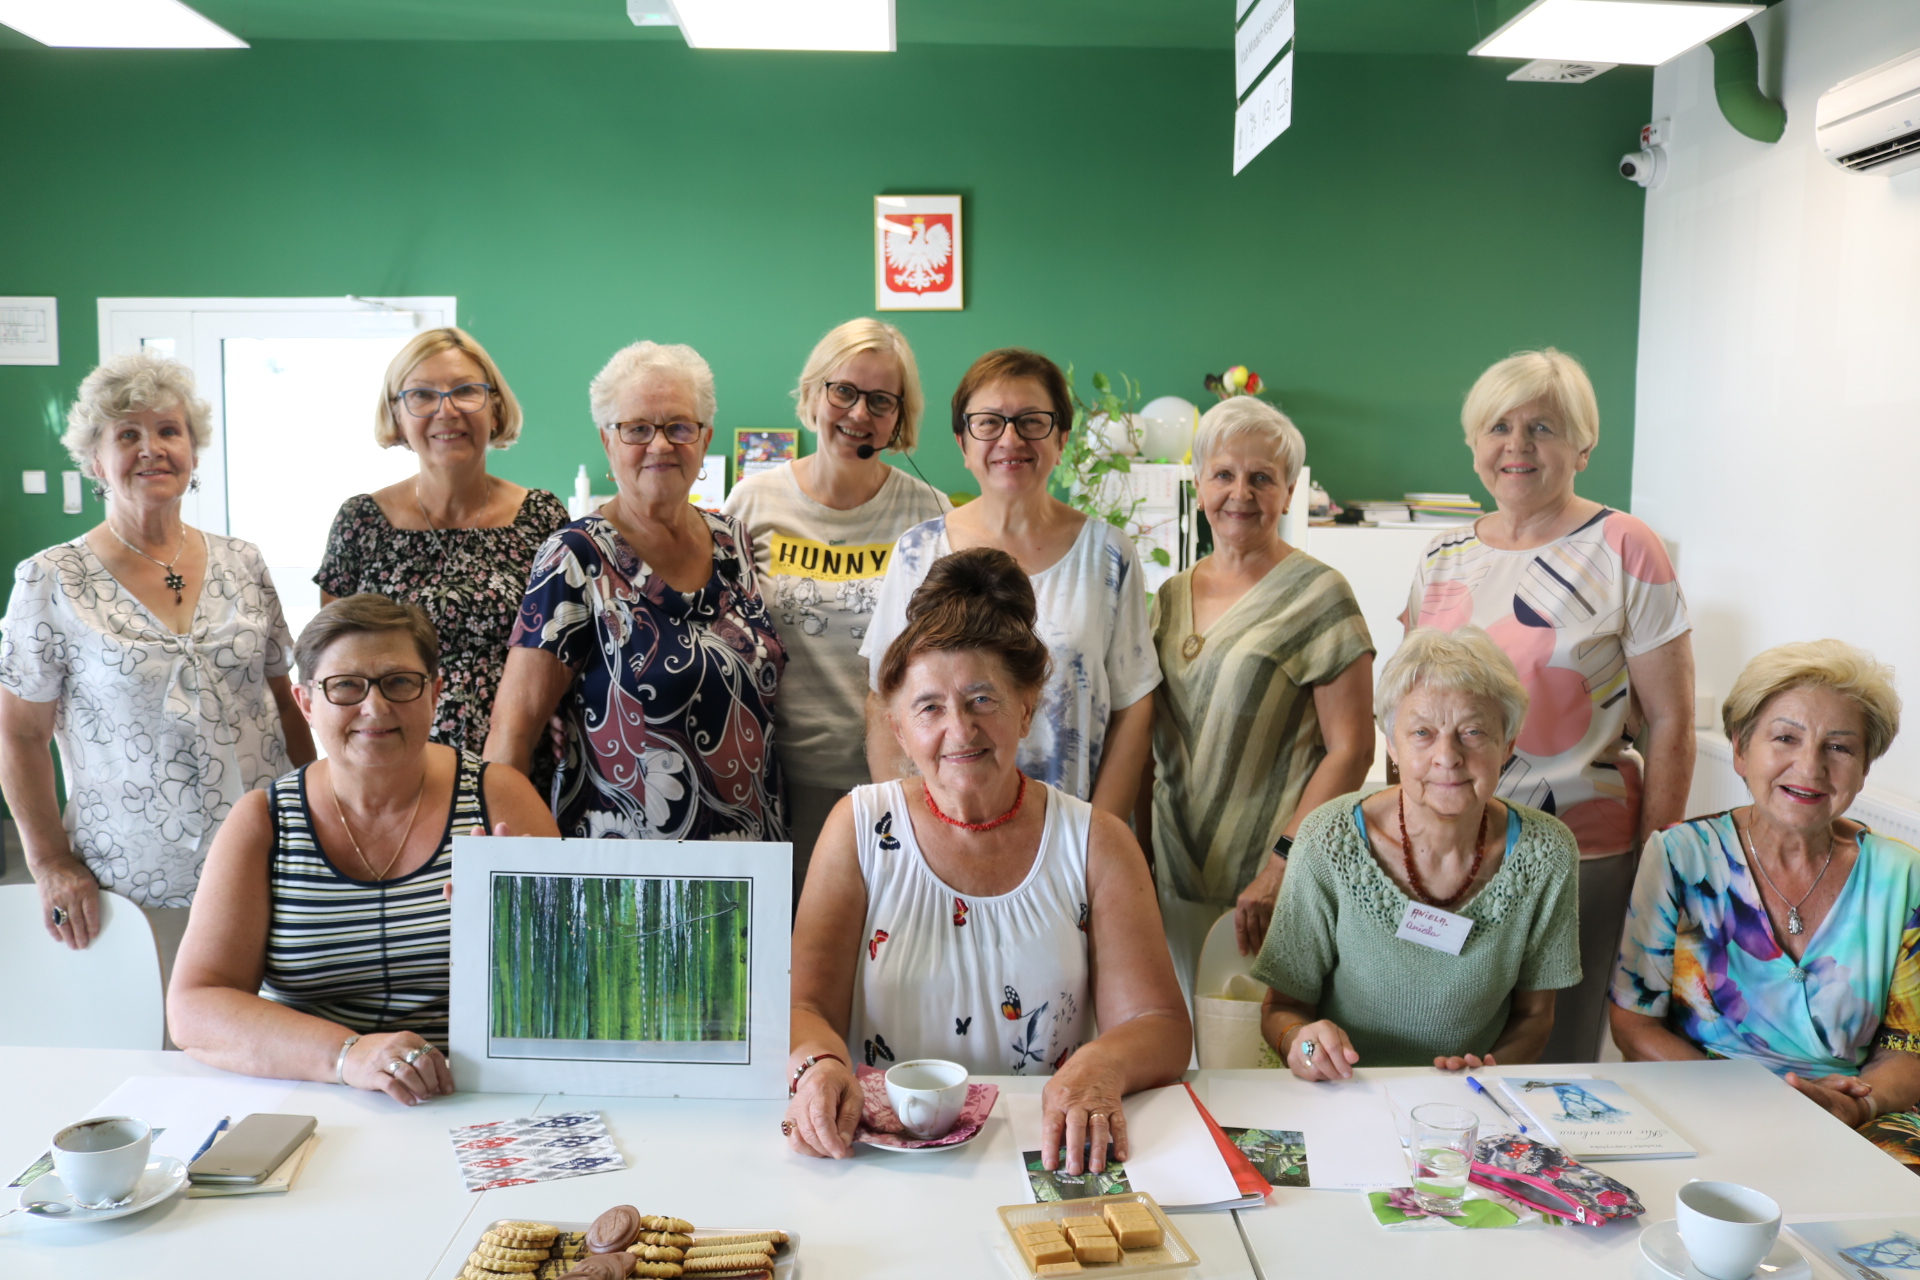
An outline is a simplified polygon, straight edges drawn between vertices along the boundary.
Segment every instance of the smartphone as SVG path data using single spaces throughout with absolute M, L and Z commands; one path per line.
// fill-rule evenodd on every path
M 317 1122 L 312 1116 L 258 1113 L 244 1117 L 189 1166 L 188 1173 L 191 1182 L 223 1185 L 257 1184 L 265 1180 L 312 1134 Z

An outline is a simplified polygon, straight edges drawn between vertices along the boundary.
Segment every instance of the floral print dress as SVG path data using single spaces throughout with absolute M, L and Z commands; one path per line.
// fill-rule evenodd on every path
M 104 887 L 151 909 L 190 906 L 207 849 L 234 802 L 248 790 L 266 787 L 290 767 L 279 712 L 267 681 L 288 672 L 291 643 L 276 590 L 256 546 L 207 532 L 205 580 L 186 635 L 167 630 L 111 573 L 82 538 L 54 547 L 20 563 L 0 636 L 0 687 L 29 702 L 56 702 L 54 733 L 70 794 L 63 819 L 74 851 Z
M 539 548 L 511 644 L 550 652 L 577 674 L 560 707 L 567 743 L 552 786 L 552 805 L 562 836 L 592 838 L 784 840 L 780 771 L 773 750 L 773 705 L 786 654 L 761 597 L 748 539 L 736 520 L 702 510 L 713 542 L 713 574 L 699 590 L 682 594 L 653 571 L 612 524 L 596 513 L 567 525 Z
M 315 584 L 337 598 L 368 591 L 423 608 L 439 633 L 443 690 L 436 707 L 430 740 L 478 755 L 483 749 L 512 631 L 535 552 L 568 519 L 565 507 L 551 492 L 530 489 L 513 521 L 505 527 L 425 530 L 402 530 L 391 524 L 370 494 L 347 499 L 336 516 Z

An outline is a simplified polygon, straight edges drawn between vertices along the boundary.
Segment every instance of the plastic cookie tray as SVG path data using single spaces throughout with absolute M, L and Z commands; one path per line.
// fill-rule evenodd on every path
M 566 1221 L 554 1219 L 520 1217 L 512 1219 L 501 1219 L 486 1223 L 476 1233 L 448 1274 L 457 1275 L 468 1253 L 477 1248 L 484 1233 L 511 1222 L 539 1221 L 558 1229 L 562 1241 L 571 1234 L 577 1242 L 583 1242 L 591 1221 Z M 772 1280 L 796 1280 L 799 1275 L 797 1256 L 800 1245 L 799 1233 L 788 1231 L 788 1243 L 775 1255 Z M 696 1244 L 704 1238 L 768 1230 L 775 1228 L 734 1226 L 730 1227 L 700 1227 L 691 1232 Z M 571 1268 L 572 1262 L 554 1258 L 543 1264 L 525 1280 L 555 1280 Z M 1108 1197 L 1108 1199 L 1123 1199 L 1128 1197 Z
M 1164 1234 L 1163 1244 L 1160 1248 L 1128 1250 L 1119 1263 L 1083 1265 L 1082 1274 L 1092 1280 L 1160 1273 L 1197 1266 L 1199 1257 L 1150 1194 L 1131 1192 L 1103 1196 L 1002 1207 L 997 1210 L 1004 1229 L 1002 1256 L 1019 1276 L 1035 1276 L 1014 1239 L 1014 1230 L 1032 1223 L 1086 1215 L 1100 1215 L 1105 1205 L 1126 1203 L 1145 1205 Z

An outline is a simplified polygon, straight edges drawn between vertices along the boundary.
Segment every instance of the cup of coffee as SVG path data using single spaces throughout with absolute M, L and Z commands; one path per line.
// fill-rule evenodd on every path
M 86 1209 L 117 1208 L 134 1195 L 148 1162 L 153 1132 L 145 1122 L 129 1116 L 90 1118 L 65 1127 L 53 1137 L 51 1151 L 55 1171 L 75 1202 Z
M 1781 1224 L 1781 1209 L 1777 1202 L 1760 1191 L 1732 1182 L 1692 1180 L 1677 1191 L 1676 1210 L 1682 1241 L 1696 1269 L 1713 1280 L 1746 1280 L 1774 1246 Z
M 968 1071 L 960 1064 L 944 1060 L 922 1059 L 897 1064 L 885 1073 L 886 1088 L 891 1108 L 907 1132 L 919 1139 L 930 1139 L 947 1135 L 957 1123 L 966 1100 Z

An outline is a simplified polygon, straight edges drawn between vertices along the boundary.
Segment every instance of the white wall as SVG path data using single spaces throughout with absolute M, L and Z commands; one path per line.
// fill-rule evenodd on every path
M 1920 4 L 1912 0 L 1787 0 L 1755 21 L 1763 56 L 1788 110 L 1787 134 L 1773 146 L 1746 139 L 1724 121 L 1713 98 L 1711 54 L 1701 48 L 1656 74 L 1653 115 L 1673 121 L 1667 178 L 1647 195 L 1632 509 L 1675 544 L 1693 617 L 1700 689 L 1721 699 L 1747 658 L 1774 643 L 1833 635 L 1863 646 L 1897 667 L 1908 709 L 1907 733 L 1874 771 L 1874 784 L 1920 798 L 1920 170 L 1891 178 L 1846 174 L 1820 157 L 1811 135 L 1815 100 L 1838 82 L 1920 46 Z

